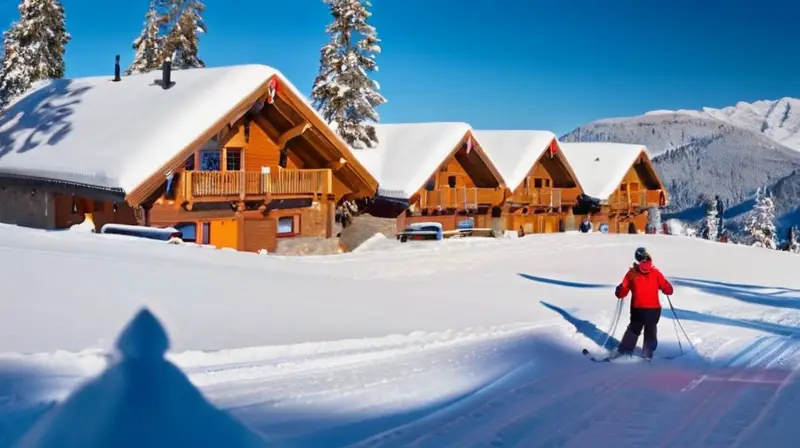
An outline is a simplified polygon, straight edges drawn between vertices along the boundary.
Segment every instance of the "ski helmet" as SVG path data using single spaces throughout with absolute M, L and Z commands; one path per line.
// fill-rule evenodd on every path
M 650 255 L 644 247 L 640 247 L 636 249 L 635 253 L 635 257 L 636 261 L 641 262 L 643 262 L 651 259 Z

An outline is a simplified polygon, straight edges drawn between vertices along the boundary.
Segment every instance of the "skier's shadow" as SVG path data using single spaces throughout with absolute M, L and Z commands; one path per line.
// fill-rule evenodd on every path
M 568 322 L 574 326 L 577 331 L 591 340 L 596 344 L 606 349 L 611 350 L 618 346 L 620 341 L 610 335 L 606 332 L 602 330 L 590 321 L 579 319 L 574 316 L 562 308 L 544 301 L 540 301 L 541 304 L 559 314 Z

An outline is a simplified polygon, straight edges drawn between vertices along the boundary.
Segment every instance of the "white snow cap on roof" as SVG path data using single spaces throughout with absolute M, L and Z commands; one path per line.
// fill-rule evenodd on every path
M 497 168 L 504 180 L 507 187 L 512 190 L 516 189 L 524 180 L 536 161 L 556 138 L 555 134 L 549 131 L 525 130 L 475 130 L 474 135 L 480 143 L 482 148 Z
M 374 124 L 379 142 L 375 147 L 364 149 L 352 149 L 354 155 L 379 183 L 379 194 L 388 197 L 407 199 L 419 190 L 471 129 L 468 124 L 455 122 L 433 123 Z
M 161 77 L 161 70 L 121 77 L 121 82 L 112 82 L 112 76 L 56 80 L 42 84 L 12 104 L 0 119 L 0 173 L 12 174 L 81 183 L 96 187 L 118 189 L 130 192 L 213 126 L 248 96 L 254 93 L 274 75 L 280 75 L 277 70 L 263 65 L 243 65 L 228 67 L 181 70 L 172 70 L 171 79 L 175 84 L 166 91 L 153 82 Z M 280 85 L 297 91 L 281 76 Z
M 603 201 L 608 199 L 618 187 L 626 174 L 642 152 L 646 152 L 646 147 L 642 145 L 605 142 L 559 142 L 562 152 L 575 173 L 583 189 L 584 194 Z

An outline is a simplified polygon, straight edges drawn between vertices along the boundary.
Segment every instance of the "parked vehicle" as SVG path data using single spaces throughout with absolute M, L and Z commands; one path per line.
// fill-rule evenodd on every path
M 401 242 L 406 242 L 409 240 L 439 240 L 443 239 L 443 228 L 441 223 L 435 222 L 421 222 L 410 224 L 402 231 L 397 234 L 397 239 Z
M 134 237 L 150 239 L 175 243 L 183 242 L 183 236 L 181 232 L 171 227 L 164 228 L 141 226 L 117 224 L 108 223 L 102 226 L 100 230 L 100 234 L 109 234 L 130 236 Z

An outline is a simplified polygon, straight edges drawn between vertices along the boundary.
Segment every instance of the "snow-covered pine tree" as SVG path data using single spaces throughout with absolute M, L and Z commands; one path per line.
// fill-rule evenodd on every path
M 4 34 L 4 52 L 2 72 L 0 76 L 0 101 L 4 106 L 16 96 L 26 91 L 34 83 L 41 80 L 62 78 L 65 73 L 64 53 L 71 36 L 67 33 L 64 8 L 59 0 L 21 0 L 18 9 L 20 17 Z
M 661 211 L 657 207 L 653 207 L 648 210 L 648 225 L 655 230 L 655 233 L 662 233 L 662 226 Z
M 167 16 L 171 26 L 170 30 L 165 39 L 165 56 L 171 56 L 173 69 L 178 69 L 200 68 L 205 66 L 204 61 L 198 57 L 199 47 L 199 35 L 207 32 L 207 27 L 202 17 L 205 7 L 204 3 L 200 0 L 174 0 Z
M 756 193 L 755 205 L 747 219 L 745 225 L 745 230 L 753 240 L 753 246 L 771 249 L 777 249 L 777 235 L 775 223 L 775 206 L 772 198 L 765 189 L 759 188 Z
M 369 77 L 369 73 L 379 69 L 374 57 L 381 51 L 375 28 L 366 22 L 371 15 L 367 8 L 371 6 L 370 0 L 323 0 L 329 7 L 333 20 L 326 28 L 326 32 L 331 38 L 320 50 L 320 69 L 313 86 L 311 94 L 314 104 L 328 123 L 332 124 L 345 142 L 355 148 L 373 147 L 378 141 L 375 128 L 367 122 L 379 122 L 379 116 L 375 108 L 387 101 L 378 91 L 381 86 Z
M 789 237 L 789 241 L 787 242 L 788 246 L 788 251 L 796 254 L 800 254 L 800 234 L 798 234 L 798 228 L 792 225 Z
M 719 222 L 717 210 L 716 203 L 712 201 L 707 204 L 706 211 L 706 215 L 704 223 L 704 235 L 708 240 L 713 241 L 718 241 L 719 235 L 719 230 L 718 226 Z
M 133 44 L 135 55 L 134 59 L 130 66 L 126 69 L 125 74 L 129 75 L 133 73 L 145 73 L 159 68 L 160 64 L 163 59 L 163 38 L 160 32 L 160 27 L 167 18 L 158 12 L 155 0 L 151 0 L 145 19 L 142 31 Z

